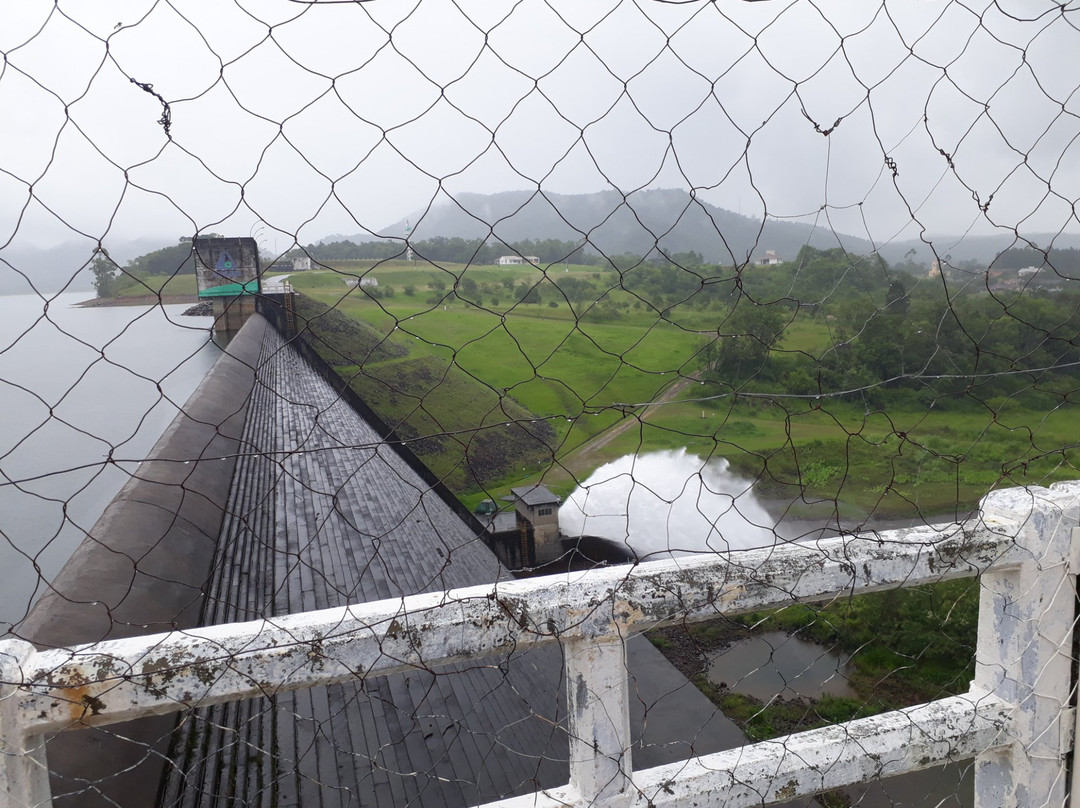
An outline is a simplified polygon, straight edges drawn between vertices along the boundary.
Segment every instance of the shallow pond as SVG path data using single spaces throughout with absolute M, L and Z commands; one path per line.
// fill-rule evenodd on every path
M 739 641 L 713 655 L 707 671 L 708 678 L 715 684 L 724 684 L 733 691 L 767 701 L 778 695 L 784 698 L 819 698 L 824 695 L 858 698 L 846 679 L 848 656 L 834 653 L 826 647 L 778 632 L 767 632 Z M 850 804 L 866 808 L 915 808 L 920 805 L 938 808 L 971 808 L 974 802 L 971 760 L 874 781 L 844 789 Z M 795 803 L 802 808 L 819 808 L 819 803 L 811 800 Z
M 848 657 L 835 654 L 823 646 L 780 632 L 768 632 L 740 641 L 712 656 L 707 672 L 708 679 L 718 685 L 723 684 L 732 691 L 766 701 L 776 696 L 786 698 L 819 698 L 824 695 L 847 697 L 857 696 L 847 681 Z

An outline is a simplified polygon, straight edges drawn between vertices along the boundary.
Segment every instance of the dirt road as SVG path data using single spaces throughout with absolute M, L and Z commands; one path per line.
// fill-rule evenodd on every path
M 569 469 L 580 470 L 590 470 L 599 464 L 599 456 L 602 450 L 623 433 L 649 419 L 660 406 L 675 400 L 693 381 L 689 379 L 683 378 L 670 385 L 658 398 L 633 412 L 629 413 L 620 421 L 612 427 L 597 435 L 564 457 L 561 464 Z

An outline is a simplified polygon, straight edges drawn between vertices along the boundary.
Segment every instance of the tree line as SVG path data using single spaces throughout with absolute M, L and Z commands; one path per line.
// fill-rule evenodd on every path
M 961 401 L 984 402 L 993 397 L 1042 395 L 1061 400 L 1073 389 L 1080 365 L 1080 294 L 1028 292 L 1008 298 L 988 293 L 983 287 L 952 289 L 940 279 L 924 279 L 891 270 L 884 261 L 805 247 L 795 261 L 765 270 L 756 268 L 722 284 L 729 302 L 714 338 L 702 352 L 707 374 L 714 383 L 734 388 L 781 394 L 832 395 L 845 392 L 875 405 L 949 406 Z M 784 338 L 786 328 L 797 317 L 809 314 L 817 329 L 826 331 L 830 345 L 824 350 L 805 350 L 794 340 Z
M 1080 278 L 1080 250 L 1074 248 L 1043 250 L 1036 247 L 1013 248 L 1000 253 L 991 264 L 991 269 L 1005 269 L 1016 270 L 1030 267 L 1039 268 L 1046 268 L 1063 276 L 1073 278 Z
M 418 260 L 440 263 L 451 263 L 471 265 L 495 265 L 501 256 L 536 256 L 542 264 L 569 263 L 580 265 L 601 265 L 604 261 L 603 257 L 588 251 L 583 243 L 554 239 L 522 240 L 507 244 L 500 241 L 490 242 L 484 239 L 437 236 L 429 239 L 417 240 L 381 240 L 358 243 L 345 240 L 307 246 L 289 253 L 289 257 L 306 255 L 319 262 L 347 260 L 403 260 L 411 255 Z

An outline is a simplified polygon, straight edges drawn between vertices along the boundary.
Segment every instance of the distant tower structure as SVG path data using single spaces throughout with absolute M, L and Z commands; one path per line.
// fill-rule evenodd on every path
M 523 564 L 528 559 L 535 563 L 544 564 L 555 560 L 563 554 L 564 550 L 561 534 L 559 528 L 559 507 L 562 499 L 542 485 L 511 488 L 511 498 L 514 503 L 517 517 L 517 523 L 521 538 Z
M 196 273 L 199 299 L 210 299 L 213 303 L 215 321 L 214 328 L 216 332 L 236 332 L 255 311 L 255 300 L 260 291 L 260 271 L 258 247 L 254 238 L 195 237 L 194 242 L 194 251 L 196 259 Z
M 406 247 L 406 260 L 410 261 L 410 262 L 414 260 L 414 254 L 409 241 L 412 233 L 412 227 L 410 222 L 407 218 L 405 231 Z
M 940 277 L 941 273 L 941 267 L 939 259 L 935 259 L 932 263 L 930 268 L 927 274 L 927 277 Z

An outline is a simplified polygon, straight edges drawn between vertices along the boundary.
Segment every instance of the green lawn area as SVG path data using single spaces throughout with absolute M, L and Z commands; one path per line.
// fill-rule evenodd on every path
M 800 402 L 781 403 L 769 406 L 740 403 L 721 410 L 680 402 L 662 408 L 647 423 L 643 432 L 625 436 L 611 444 L 617 452 L 632 451 L 641 443 L 653 449 L 686 446 L 701 455 L 727 457 L 738 471 L 758 479 L 757 488 L 761 493 L 835 501 L 851 515 L 873 512 L 883 517 L 918 512 L 936 514 L 970 507 L 992 488 L 1036 484 L 1080 477 L 1080 451 L 1069 447 L 1075 443 L 1075 415 L 1064 408 L 1041 414 L 1016 406 L 1002 408 L 999 412 L 898 410 L 868 413 L 852 404 L 832 403 L 825 409 L 810 409 Z
M 120 276 L 120 285 L 118 297 L 126 297 L 148 295 L 186 295 L 193 296 L 197 294 L 196 279 L 193 274 L 169 276 L 165 275 L 151 275 L 141 274 L 135 277 L 125 274 Z
M 349 316 L 366 323 L 394 341 L 409 345 L 413 355 L 425 354 L 451 363 L 493 391 L 512 396 L 539 416 L 577 416 L 584 410 L 597 410 L 614 405 L 649 400 L 670 383 L 676 373 L 697 350 L 704 338 L 647 315 L 634 314 L 634 321 L 613 323 L 576 322 L 568 307 L 526 304 L 501 313 L 456 300 L 435 304 L 418 302 L 430 291 L 373 300 L 345 286 L 343 279 L 330 272 L 316 272 L 292 277 L 295 288 Z M 418 271 L 407 268 L 404 273 L 415 276 Z
M 419 266 L 405 262 L 342 262 L 336 269 L 353 274 L 372 273 L 378 278 L 379 298 L 347 287 L 340 272 L 322 270 L 292 276 L 295 289 L 371 328 L 389 344 L 405 347 L 409 355 L 367 360 L 362 372 L 382 383 L 378 404 L 407 410 L 419 435 L 464 430 L 507 417 L 507 407 L 521 419 L 543 419 L 555 432 L 545 462 L 527 462 L 488 482 L 483 492 L 467 487 L 459 492 L 467 502 L 522 482 L 542 480 L 564 492 L 599 465 L 626 453 L 685 447 L 703 457 L 726 457 L 738 471 L 756 479 L 761 493 L 836 501 L 853 513 L 940 513 L 971 506 L 992 487 L 1077 477 L 1074 431 L 1070 409 L 1032 410 L 1012 400 L 981 406 L 944 401 L 930 409 L 897 406 L 882 411 L 848 400 L 777 396 L 748 398 L 697 380 L 711 312 L 691 309 L 675 323 L 619 291 L 607 295 L 608 309 L 579 316 L 562 298 L 557 305 L 490 303 L 491 292 L 507 297 L 503 278 L 534 283 L 542 274 L 534 268 Z M 829 322 L 801 311 L 785 330 L 776 350 L 820 353 L 833 343 Z M 593 437 L 641 413 L 640 403 L 654 401 L 678 381 L 679 395 L 592 452 L 576 451 Z M 476 293 L 469 301 L 447 294 L 455 280 L 467 277 L 477 282 Z M 417 392 L 404 393 L 410 372 L 434 380 Z M 576 267 L 567 274 L 594 279 L 596 269 Z M 413 295 L 404 294 L 405 285 L 416 286 Z

